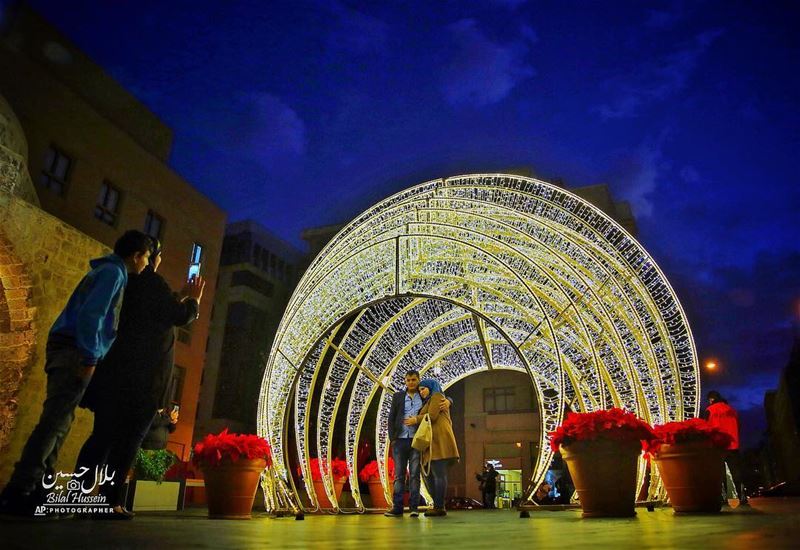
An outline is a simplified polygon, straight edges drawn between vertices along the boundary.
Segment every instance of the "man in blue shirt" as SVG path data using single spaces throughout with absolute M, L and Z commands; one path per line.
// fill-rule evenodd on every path
M 116 336 L 119 310 L 129 273 L 140 273 L 148 263 L 151 247 L 151 239 L 140 231 L 128 231 L 115 243 L 114 253 L 90 262 L 91 271 L 82 279 L 50 330 L 46 349 L 45 370 L 47 374 L 46 396 L 39 422 L 30 435 L 12 475 L 0 498 L 0 515 L 31 516 L 43 497 L 43 477 L 53 476 L 59 450 L 67 436 L 74 418 L 74 411 L 81 399 L 98 363 L 108 351 Z
M 403 423 L 405 419 L 418 415 L 424 404 L 418 390 L 420 380 L 419 371 L 411 370 L 406 373 L 405 378 L 406 389 L 393 394 L 388 421 L 388 430 L 392 448 L 392 455 L 395 466 L 395 472 L 393 490 L 393 508 L 383 514 L 388 517 L 403 517 L 403 497 L 405 490 L 405 480 L 407 468 L 409 477 L 409 505 L 411 517 L 419 517 L 418 509 L 420 497 L 420 453 L 410 445 L 417 430 L 417 425 L 408 426 Z M 449 408 L 451 404 L 450 399 L 442 404 L 442 409 Z

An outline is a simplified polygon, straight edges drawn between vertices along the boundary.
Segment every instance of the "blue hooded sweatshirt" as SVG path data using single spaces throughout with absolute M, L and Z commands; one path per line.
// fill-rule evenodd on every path
M 115 339 L 123 292 L 128 280 L 127 268 L 122 258 L 115 254 L 89 261 L 91 270 L 82 280 L 73 293 L 64 309 L 54 323 L 50 331 L 51 340 L 68 341 L 76 346 L 80 353 L 83 364 L 94 365 L 105 356 Z

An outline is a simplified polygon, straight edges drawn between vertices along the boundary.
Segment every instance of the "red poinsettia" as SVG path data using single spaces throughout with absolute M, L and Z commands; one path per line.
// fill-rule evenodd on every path
M 349 470 L 346 461 L 338 458 L 335 458 L 331 460 L 330 471 L 331 476 L 335 479 L 339 479 L 347 477 L 349 474 Z M 322 481 L 322 474 L 320 468 L 320 459 L 316 458 L 311 458 L 309 464 L 311 472 L 312 480 L 317 481 Z M 298 477 L 303 475 L 302 469 L 299 465 L 297 469 Z
M 235 463 L 240 458 L 253 459 L 264 458 L 267 462 L 267 466 L 271 466 L 271 453 L 269 445 L 265 439 L 251 434 L 239 434 L 229 433 L 227 427 L 217 435 L 209 434 L 194 446 L 192 462 L 198 465 L 217 466 L 226 459 Z
M 372 460 L 363 467 L 359 474 L 359 477 L 362 482 L 368 482 L 371 478 L 379 479 L 380 476 L 379 467 L 377 460 Z M 389 457 L 386 465 L 388 477 L 392 481 L 394 478 L 394 473 L 395 467 L 393 459 Z
M 731 436 L 715 427 L 705 420 L 697 418 L 692 418 L 684 421 L 667 423 L 663 425 L 657 425 L 653 429 L 656 438 L 647 443 L 645 449 L 648 454 L 657 455 L 662 444 L 675 444 L 693 442 L 703 442 L 714 448 L 727 449 L 732 441 Z
M 551 449 L 557 453 L 562 445 L 567 446 L 572 442 L 602 439 L 606 439 L 618 441 L 642 441 L 644 446 L 644 442 L 651 440 L 654 436 L 650 426 L 633 414 L 618 408 L 613 408 L 586 413 L 569 413 L 562 424 L 557 430 L 549 433 Z

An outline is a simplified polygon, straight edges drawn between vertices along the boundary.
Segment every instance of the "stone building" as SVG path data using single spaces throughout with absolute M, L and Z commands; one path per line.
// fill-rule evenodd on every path
M 107 247 L 41 209 L 27 170 L 27 146 L 22 128 L 8 103 L 0 95 L 0 486 L 6 482 L 27 438 L 38 419 L 42 405 L 46 381 L 44 366 L 46 335 L 69 295 L 87 271 L 87 258 L 100 256 L 109 252 Z M 61 451 L 59 468 L 71 470 L 78 450 L 91 428 L 91 414 L 80 410 L 71 435 Z
M 256 433 L 256 408 L 266 359 L 283 313 L 296 284 L 303 255 L 289 244 L 274 235 L 253 220 L 228 224 L 223 245 L 206 362 L 201 391 L 196 437 L 228 427 L 233 431 Z
M 0 92 L 7 101 L 7 133 L 26 146 L 23 152 L 18 144 L 15 168 L 21 182 L 4 195 L 2 231 L 21 264 L 13 270 L 28 271 L 33 299 L 38 291 L 47 293 L 47 302 L 34 306 L 33 363 L 16 374 L 20 380 L 19 397 L 4 403 L 30 403 L 29 407 L 18 407 L 7 449 L 0 458 L 0 483 L 4 480 L 39 412 L 43 395 L 42 348 L 52 321 L 87 268 L 89 259 L 105 253 L 126 229 L 139 229 L 159 238 L 163 244 L 163 262 L 159 271 L 174 290 L 181 290 L 191 264 L 199 262 L 208 281 L 199 319 L 187 330 L 179 330 L 176 348 L 176 366 L 170 397 L 181 405 L 181 419 L 168 447 L 186 460 L 190 451 L 218 264 L 227 214 L 168 167 L 173 132 L 151 112 L 38 15 L 23 5 L 15 12 L 0 38 Z M 89 426 L 87 417 L 80 413 L 62 455 L 65 466 L 69 466 Z

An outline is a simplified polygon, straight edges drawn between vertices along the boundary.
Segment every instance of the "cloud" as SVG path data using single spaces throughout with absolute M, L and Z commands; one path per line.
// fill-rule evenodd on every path
M 538 39 L 532 28 L 526 26 L 522 28 L 522 38 L 507 44 L 502 44 L 493 40 L 479 29 L 474 19 L 464 19 L 445 27 L 454 48 L 454 52 L 442 75 L 441 89 L 446 100 L 453 106 L 472 106 L 479 107 L 494 104 L 506 98 L 515 86 L 537 73 L 527 60 L 530 45 Z
M 708 265 L 704 257 L 675 263 L 675 259 L 668 259 L 670 277 L 691 321 L 701 358 L 712 356 L 719 360 L 723 370 L 714 375 L 713 383 L 749 395 L 750 403 L 741 398 L 742 405 L 751 405 L 763 397 L 763 388 L 777 386 L 777 373 L 787 364 L 792 338 L 792 321 L 796 322 L 796 311 L 800 293 L 800 251 L 779 253 L 765 251 L 757 255 L 751 264 L 742 266 Z M 752 387 L 756 389 L 756 396 L 751 391 Z
M 203 114 L 198 114 L 203 134 L 202 138 L 213 147 L 228 155 L 253 161 L 267 167 L 290 158 L 296 158 L 304 154 L 306 149 L 306 127 L 303 121 L 295 111 L 276 96 L 263 92 L 249 92 L 238 94 L 224 104 L 218 104 Z
M 748 417 L 743 423 L 743 436 L 748 445 L 754 443 L 764 425 L 762 405 L 765 391 L 778 387 L 780 373 L 789 360 L 793 332 L 792 323 L 796 321 L 796 311 L 800 298 L 800 251 L 781 253 L 765 252 L 758 255 L 751 264 L 739 267 L 708 264 L 705 258 L 679 261 L 669 257 L 662 263 L 690 321 L 700 362 L 713 358 L 720 364 L 720 370 L 711 375 L 701 372 L 703 391 L 716 389 L 729 399 L 733 406 Z
M 714 29 L 699 34 L 685 47 L 655 60 L 644 63 L 629 74 L 612 79 L 606 83 L 615 97 L 610 101 L 595 108 L 603 119 L 625 118 L 637 116 L 648 105 L 665 99 L 685 89 L 689 79 L 699 63 L 700 59 L 714 41 L 724 33 L 721 29 Z
M 662 156 L 662 144 L 669 132 L 665 131 L 658 138 L 647 140 L 638 146 L 635 150 L 619 154 L 612 167 L 606 177 L 617 195 L 630 203 L 636 218 L 645 218 L 652 215 L 654 206 L 653 202 L 654 196 L 658 183 L 669 164 Z

